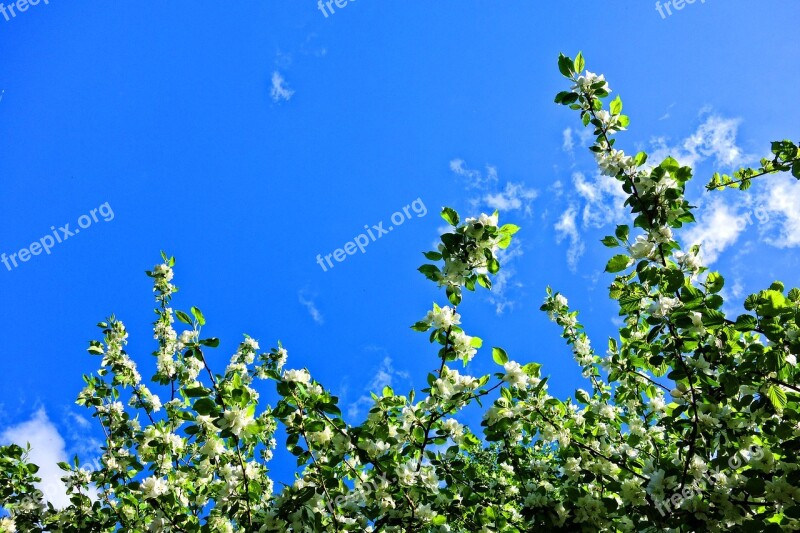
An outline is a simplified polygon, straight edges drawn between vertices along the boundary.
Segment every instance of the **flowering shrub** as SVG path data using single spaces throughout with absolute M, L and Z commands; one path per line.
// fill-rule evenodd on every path
M 723 276 L 704 267 L 697 247 L 682 251 L 674 234 L 695 219 L 683 191 L 693 172 L 671 158 L 649 167 L 645 152 L 631 157 L 615 147 L 614 135 L 630 125 L 619 97 L 604 105 L 611 91 L 605 78 L 585 70 L 581 54 L 573 60 L 561 55 L 558 67 L 572 85 L 555 100 L 579 112 L 584 125 L 594 130 L 593 150 L 601 171 L 625 190 L 635 229 L 623 224 L 601 242 L 617 251 L 605 269 L 617 275 L 609 288 L 625 324 L 599 355 L 564 295 L 548 289 L 542 308 L 561 331 L 588 383 L 569 400 L 551 397 L 540 364 L 514 362 L 501 347 L 490 349 L 498 370 L 494 375 L 470 376 L 457 367 L 485 354 L 481 339 L 467 334 L 457 309 L 466 291 L 492 287 L 491 276 L 500 270 L 497 251 L 509 245 L 518 227 L 499 223 L 497 213 L 463 220 L 449 207 L 441 215 L 452 227 L 419 271 L 445 289 L 446 305 L 435 304 L 412 328 L 427 335 L 438 350 L 439 370 L 428 375 L 422 394 L 399 395 L 388 387 L 375 396 L 367 419 L 359 426 L 344 421 L 336 397 L 304 369 L 287 369 L 287 351 L 280 345 L 265 351 L 254 338 L 245 337 L 225 369 L 212 370 L 205 354 L 220 342 L 202 335 L 206 317 L 194 306 L 188 313 L 172 309 L 174 259 L 166 256 L 151 272 L 157 305 L 154 327 L 156 371 L 148 387 L 125 349 L 128 334 L 122 322 L 113 316 L 99 325 L 104 339 L 90 343 L 89 352 L 101 358 L 100 371 L 88 377 L 77 403 L 91 410 L 105 432 L 101 469 L 87 474 L 76 464 L 62 464 L 72 504 L 55 510 L 35 488 L 37 467 L 27 461 L 26 449 L 14 445 L 0 448 L 0 502 L 8 514 L 0 520 L 2 531 L 170 531 L 193 532 L 375 531 L 472 532 L 585 531 L 776 531 L 800 529 L 800 410 L 797 371 L 800 291 L 776 282 L 743 302 L 748 313 L 730 319 L 722 311 Z M 294 484 L 276 489 L 268 473 L 279 424 L 285 430 L 285 445 L 298 461 Z M 787 141 L 777 144 L 776 160 L 759 171 L 739 171 L 739 180 L 778 170 L 797 170 L 797 146 Z M 455 418 L 460 411 L 482 399 L 489 401 L 478 436 Z M 273 381 L 280 399 L 274 407 L 260 405 L 255 381 Z M 734 178 L 718 178 L 715 185 L 731 184 Z

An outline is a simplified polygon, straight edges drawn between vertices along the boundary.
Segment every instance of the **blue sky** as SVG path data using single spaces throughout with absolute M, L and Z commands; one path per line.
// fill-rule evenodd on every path
M 505 264 L 500 293 L 468 295 L 461 310 L 467 332 L 506 349 L 514 360 L 542 362 L 554 393 L 565 398 L 584 383 L 556 329 L 538 309 L 547 284 L 564 293 L 579 310 L 596 347 L 613 333 L 615 314 L 605 291 L 611 278 L 601 272 L 611 252 L 597 242 L 625 217 L 611 182 L 598 178 L 576 115 L 551 102 L 565 85 L 556 68 L 557 53 L 584 51 L 590 70 L 604 73 L 633 121 L 618 144 L 629 152 L 644 148 L 697 165 L 697 179 L 689 192 L 701 222 L 683 238 L 705 242 L 708 260 L 727 276 L 727 309 L 777 278 L 798 286 L 800 231 L 800 188 L 794 180 L 777 177 L 756 185 L 751 194 L 702 192 L 710 173 L 758 160 L 776 138 L 800 138 L 800 110 L 796 105 L 799 5 L 793 0 L 754 3 L 738 0 L 696 2 L 662 19 L 652 2 L 572 2 L 572 10 L 559 3 L 454 1 L 392 2 L 353 0 L 326 18 L 312 1 L 278 2 L 109 3 L 45 0 L 6 20 L 0 14 L 0 253 L 16 253 L 68 222 L 74 231 L 82 215 L 98 217 L 80 233 L 10 270 L 0 263 L 0 358 L 0 440 L 33 440 L 43 461 L 80 451 L 89 461 L 97 432 L 73 402 L 86 374 L 100 363 L 84 351 L 98 321 L 114 312 L 131 330 L 129 349 L 146 376 L 152 367 L 152 292 L 144 272 L 158 261 L 160 249 L 176 256 L 177 308 L 201 307 L 209 322 L 203 332 L 223 339 L 212 359 L 221 370 L 245 332 L 269 347 L 280 339 L 289 350 L 289 368 L 307 367 L 359 417 L 370 387 L 420 388 L 437 361 L 426 337 L 407 328 L 444 297 L 416 271 L 444 223 L 437 214 L 445 204 L 468 216 L 500 207 L 501 220 L 523 226 Z M 315 262 L 372 226 L 417 201 L 425 210 L 326 272 Z M 471 364 L 474 375 L 494 370 L 486 348 Z M 289 477 L 289 465 L 279 457 L 277 475 Z M 743 229 L 735 223 L 753 214 Z

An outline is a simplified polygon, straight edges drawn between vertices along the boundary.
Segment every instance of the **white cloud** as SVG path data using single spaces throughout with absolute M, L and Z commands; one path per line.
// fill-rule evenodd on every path
M 574 272 L 576 270 L 578 261 L 585 251 L 585 246 L 582 240 L 576 222 L 577 210 L 573 205 L 563 213 L 554 227 L 556 232 L 557 243 L 561 243 L 564 239 L 569 238 L 570 243 L 567 254 L 567 259 L 570 270 Z
M 574 130 L 570 127 L 567 127 L 562 133 L 562 149 L 563 151 L 572 155 L 576 144 L 576 136 L 577 138 L 577 144 L 581 147 L 588 147 L 593 136 L 592 129 L 586 128 L 579 130 Z
M 655 165 L 670 155 L 681 163 L 679 164 L 693 167 L 698 163 L 712 157 L 717 165 L 728 168 L 741 165 L 748 157 L 736 143 L 736 139 L 741 120 L 737 118 L 725 118 L 715 114 L 708 114 L 704 122 L 699 126 L 695 132 L 676 145 L 671 145 L 666 137 L 658 137 L 651 140 L 652 150 L 649 158 Z M 706 108 L 700 114 L 711 113 Z
M 496 167 L 487 166 L 485 174 L 478 170 L 468 168 L 463 159 L 455 159 L 450 162 L 450 168 L 453 173 L 466 179 L 468 189 L 479 189 L 482 196 L 469 200 L 474 208 L 487 207 L 491 210 L 500 210 L 501 214 L 521 209 L 529 216 L 532 212 L 532 201 L 538 197 L 538 191 L 527 187 L 522 183 L 506 182 L 504 188 L 498 188 L 499 177 Z
M 563 131 L 563 136 L 562 149 L 566 152 L 573 152 L 574 148 L 574 142 L 572 132 L 572 128 L 568 127 Z
M 278 102 L 282 100 L 287 101 L 293 96 L 295 91 L 290 89 L 285 85 L 285 81 L 281 74 L 277 71 L 274 71 L 271 79 L 272 82 L 271 95 L 274 102 Z
M 298 299 L 301 304 L 305 306 L 314 322 L 320 325 L 324 323 L 324 319 L 321 313 L 317 308 L 315 303 L 312 298 L 315 296 L 310 295 L 306 298 L 306 291 L 302 290 L 298 292 Z
M 711 264 L 718 260 L 721 253 L 738 242 L 748 226 L 757 226 L 760 237 L 769 245 L 779 248 L 800 247 L 800 187 L 795 180 L 787 176 L 771 176 L 769 181 L 764 180 L 757 182 L 753 189 L 753 195 L 735 196 L 716 193 L 710 201 L 702 203 L 695 212 L 697 223 L 690 225 L 683 233 L 683 242 L 688 245 L 702 244 L 701 254 L 706 264 Z M 738 246 L 739 252 L 743 254 L 749 251 L 748 241 Z
M 661 121 L 669 119 L 671 116 L 671 112 L 670 114 L 671 109 L 675 106 L 675 103 L 671 103 L 667 108 L 665 112 L 658 120 Z
M 368 393 L 373 392 L 380 395 L 384 387 L 392 387 L 396 378 L 408 380 L 410 376 L 408 372 L 395 370 L 391 357 L 385 355 L 380 366 L 364 389 L 367 394 L 363 394 L 359 399 L 349 405 L 348 410 L 348 415 L 351 421 L 358 417 L 362 409 L 366 408 L 372 405 L 374 401 Z M 371 351 L 381 351 L 378 348 Z
M 770 181 L 762 186 L 763 192 L 758 196 L 757 203 L 759 207 L 754 211 L 757 219 L 766 223 L 765 232 L 772 230 L 778 234 L 768 235 L 765 239 L 767 243 L 778 248 L 786 248 L 800 246 L 800 184 L 794 179 L 787 176 L 770 176 L 762 179 Z
M 526 187 L 520 183 L 507 182 L 505 189 L 501 192 L 485 195 L 483 199 L 485 204 L 492 210 L 496 209 L 502 212 L 506 212 L 524 208 L 526 215 L 530 215 L 532 211 L 531 203 L 538 195 L 538 191 Z
M 31 448 L 29 456 L 30 462 L 40 467 L 37 476 L 41 478 L 41 482 L 36 485 L 43 492 L 45 499 L 58 508 L 63 508 L 70 504 L 65 484 L 60 479 L 65 473 L 57 466 L 58 462 L 68 461 L 65 442 L 57 429 L 49 419 L 43 408 L 36 412 L 31 420 L 6 429 L 0 436 L 0 443 L 14 443 L 24 447 L 30 442 Z
M 91 431 L 92 425 L 90 420 L 76 413 L 70 409 L 63 409 L 62 430 L 64 430 L 64 436 L 68 444 L 67 453 L 70 456 L 77 454 L 84 462 L 89 461 L 89 465 L 81 465 L 97 469 L 102 443 L 93 437 Z
M 611 223 L 621 223 L 629 218 L 629 213 L 624 204 L 628 196 L 622 189 L 620 182 L 613 178 L 597 174 L 594 179 L 589 182 L 581 172 L 574 172 L 573 177 L 573 183 L 578 194 L 586 202 L 582 211 L 582 223 L 584 228 L 592 227 L 599 228 Z
M 682 241 L 686 244 L 685 249 L 694 244 L 701 244 L 700 254 L 705 264 L 709 265 L 717 260 L 724 250 L 735 243 L 747 225 L 747 218 L 741 214 L 736 212 L 736 208 L 726 203 L 720 197 L 715 197 L 706 205 L 696 211 L 697 223 L 689 226 L 682 234 Z
M 487 165 L 485 176 L 481 171 L 473 169 L 466 168 L 466 162 L 461 159 L 455 159 L 449 162 L 451 171 L 460 176 L 466 178 L 467 188 L 478 188 L 482 189 L 487 188 L 498 181 L 497 168 Z
M 624 223 L 629 217 L 628 209 L 623 205 L 628 196 L 621 188 L 620 182 L 612 178 L 598 174 L 592 179 L 587 179 L 583 173 L 574 172 L 572 176 L 573 185 L 577 194 L 573 197 L 573 202 L 568 209 L 564 211 L 555 225 L 557 244 L 568 238 L 570 243 L 567 253 L 567 259 L 570 270 L 575 271 L 577 267 L 578 261 L 585 251 L 585 245 L 581 236 L 581 229 L 594 228 L 599 228 L 612 223 Z M 559 198 L 563 186 L 558 182 Z M 578 203 L 574 200 L 583 200 L 583 207 Z
M 513 279 L 516 273 L 515 269 L 511 265 L 513 260 L 523 255 L 521 241 L 514 240 L 509 248 L 503 250 L 499 250 L 496 255 L 498 260 L 503 267 L 494 277 L 492 288 L 489 294 L 489 300 L 495 307 L 497 315 L 502 315 L 506 308 L 513 308 L 516 302 L 508 297 L 508 289 L 521 289 L 525 285 Z

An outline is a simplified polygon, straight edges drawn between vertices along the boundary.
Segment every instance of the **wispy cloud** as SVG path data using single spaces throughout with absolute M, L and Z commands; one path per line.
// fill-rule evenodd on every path
M 787 248 L 800 246 L 800 183 L 787 175 L 769 177 L 769 186 L 759 184 L 762 191 L 757 197 L 757 206 L 763 210 L 762 219 L 767 219 L 764 227 L 765 239 L 767 243 L 778 248 Z
M 516 270 L 513 266 L 513 260 L 523 255 L 521 240 L 514 240 L 508 249 L 498 251 L 497 255 L 498 261 L 504 266 L 497 274 L 494 279 L 491 292 L 489 294 L 489 300 L 495 307 L 497 315 L 502 315 L 506 309 L 513 309 L 516 303 L 509 295 L 509 290 L 513 289 L 515 293 L 525 287 L 522 283 L 515 279 Z
M 749 195 L 740 195 L 718 192 L 705 201 L 701 201 L 696 211 L 697 222 L 687 228 L 683 235 L 683 242 L 688 245 L 702 244 L 701 254 L 706 264 L 711 264 L 717 261 L 722 253 L 736 244 L 739 253 L 748 253 L 752 239 L 740 245 L 739 241 L 746 235 L 760 238 L 763 243 L 778 248 L 791 248 L 800 246 L 800 184 L 786 174 L 785 176 L 770 176 L 769 180 L 757 180 Z
M 675 157 L 682 165 L 694 166 L 707 159 L 713 159 L 717 166 L 728 168 L 742 164 L 748 157 L 736 142 L 741 119 L 737 118 L 726 118 L 714 113 L 707 108 L 701 111 L 701 116 L 707 116 L 695 132 L 676 144 L 671 144 L 668 138 L 662 137 L 656 137 L 651 140 L 652 149 L 650 159 L 653 163 L 657 163 L 669 156 Z
M 724 250 L 736 242 L 746 226 L 741 214 L 737 213 L 734 207 L 728 204 L 717 196 L 697 211 L 697 224 L 689 225 L 682 235 L 682 241 L 688 246 L 696 244 L 701 244 L 701 255 L 705 264 L 710 264 L 716 261 Z
M 671 118 L 671 112 L 670 114 L 671 109 L 675 106 L 675 103 L 671 103 L 667 108 L 665 112 L 658 120 L 661 121 Z
M 585 245 L 582 240 L 576 221 L 577 213 L 577 207 L 571 206 L 563 213 L 554 227 L 556 231 L 556 239 L 559 244 L 566 239 L 569 239 L 569 247 L 567 253 L 567 259 L 570 270 L 574 272 L 577 268 L 578 261 L 585 251 Z
M 621 223 L 628 219 L 628 213 L 624 205 L 627 195 L 622 188 L 620 182 L 613 178 L 599 174 L 595 175 L 593 179 L 589 180 L 581 172 L 574 172 L 573 177 L 573 184 L 578 195 L 585 202 L 582 212 L 582 223 L 584 228 L 594 227 L 599 228 L 611 223 Z
M 397 378 L 407 380 L 411 377 L 408 372 L 395 370 L 391 356 L 385 355 L 380 365 L 364 389 L 365 394 L 361 395 L 357 400 L 348 406 L 348 415 L 351 421 L 356 419 L 364 409 L 372 405 L 374 401 L 369 393 L 373 392 L 379 395 L 386 386 L 391 387 L 395 384 Z M 371 351 L 384 351 L 374 347 Z
M 574 142 L 572 134 L 572 129 L 568 126 L 563 132 L 563 138 L 562 149 L 566 152 L 573 152 L 574 148 Z
M 285 80 L 281 74 L 277 71 L 274 71 L 271 79 L 272 82 L 271 95 L 274 102 L 287 101 L 293 96 L 295 91 L 288 88 L 285 84 Z
M 486 194 L 483 198 L 484 203 L 491 209 L 495 209 L 504 212 L 523 209 L 526 215 L 532 214 L 532 201 L 538 197 L 538 191 L 526 187 L 519 183 L 507 182 L 504 190 L 500 192 Z
M 102 443 L 91 435 L 92 424 L 91 421 L 68 408 L 63 409 L 63 427 L 68 445 L 67 450 L 69 456 L 77 454 L 84 461 L 98 462 Z
M 485 174 L 479 170 L 466 168 L 466 162 L 461 159 L 455 159 L 450 162 L 450 168 L 455 174 L 464 178 L 467 188 L 475 188 L 484 189 L 490 187 L 498 181 L 498 177 L 496 168 L 491 166 L 487 166 Z
M 555 225 L 557 244 L 568 239 L 567 259 L 570 270 L 574 272 L 577 268 L 579 259 L 585 251 L 585 244 L 582 237 L 582 232 L 591 228 L 600 228 L 612 223 L 624 223 L 628 216 L 624 203 L 627 196 L 617 180 L 597 173 L 591 180 L 580 172 L 573 172 L 572 177 L 572 183 L 576 194 L 571 196 L 571 203 L 561 215 Z M 559 181 L 555 197 L 560 197 L 563 187 Z
M 491 210 L 498 210 L 505 214 L 511 211 L 522 210 L 528 217 L 532 212 L 532 203 L 538 196 L 538 191 L 519 182 L 505 182 L 503 186 L 499 186 L 500 180 L 496 167 L 487 165 L 485 172 L 467 167 L 464 159 L 455 159 L 450 162 L 450 168 L 453 173 L 463 178 L 468 190 L 477 189 L 479 196 L 471 198 L 470 203 L 477 208 L 482 207 L 487 207 Z
M 317 296 L 309 294 L 305 290 L 301 290 L 298 294 L 299 303 L 306 307 L 306 308 L 314 322 L 320 325 L 324 323 L 324 318 L 316 306 L 316 304 L 313 299 Z
M 588 148 L 588 147 L 593 136 L 591 128 L 585 128 L 578 130 L 576 130 L 568 126 L 562 133 L 562 150 L 570 155 L 574 155 L 574 150 L 577 144 L 578 146 Z

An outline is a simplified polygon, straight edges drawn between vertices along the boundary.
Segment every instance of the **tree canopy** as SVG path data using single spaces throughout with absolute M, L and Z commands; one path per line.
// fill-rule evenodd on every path
M 82 469 L 79 461 L 61 464 L 72 504 L 56 510 L 36 487 L 38 467 L 27 460 L 27 449 L 16 445 L 0 447 L 0 503 L 7 513 L 0 521 L 0 531 L 127 532 L 325 531 L 526 532 L 541 528 L 551 531 L 776 531 L 800 529 L 800 390 L 796 358 L 800 350 L 800 290 L 776 281 L 744 299 L 745 314 L 729 317 L 723 310 L 724 275 L 704 267 L 698 246 L 682 249 L 678 234 L 695 219 L 684 193 L 693 171 L 672 158 L 651 164 L 643 151 L 631 156 L 616 148 L 616 138 L 631 122 L 603 76 L 586 71 L 582 54 L 559 57 L 558 66 L 570 86 L 554 100 L 579 113 L 584 126 L 593 130 L 592 150 L 602 173 L 624 190 L 631 220 L 601 241 L 616 253 L 607 263 L 610 298 L 618 303 L 622 327 L 598 353 L 564 294 L 548 287 L 542 306 L 572 351 L 588 385 L 566 400 L 549 395 L 547 369 L 536 363 L 515 361 L 502 347 L 484 347 L 481 338 L 468 335 L 457 307 L 472 290 L 491 290 L 493 276 L 501 269 L 497 251 L 508 247 L 519 227 L 499 222 L 499 213 L 463 219 L 450 207 L 441 212 L 450 227 L 419 271 L 445 293 L 411 328 L 428 336 L 440 364 L 420 392 L 377 391 L 367 419 L 358 425 L 344 419 L 336 397 L 305 369 L 293 369 L 282 344 L 263 350 L 257 340 L 246 335 L 225 369 L 211 368 L 206 355 L 221 342 L 202 334 L 207 319 L 195 306 L 186 312 L 173 309 L 175 259 L 167 255 L 150 271 L 156 300 L 154 373 L 148 384 L 125 349 L 128 335 L 123 321 L 113 316 L 98 324 L 103 338 L 91 342 L 88 351 L 101 360 L 99 371 L 88 376 L 76 403 L 90 410 L 105 433 L 99 470 Z M 787 171 L 800 180 L 800 145 L 779 140 L 759 168 L 714 175 L 707 189 L 748 188 L 754 178 Z M 291 486 L 276 487 L 269 473 L 279 427 L 284 430 L 286 447 L 297 460 L 297 478 Z M 464 408 L 487 401 L 481 428 L 465 426 L 455 418 Z M 475 357 L 492 357 L 498 368 L 493 375 L 469 376 L 463 368 Z M 275 406 L 261 405 L 255 382 L 273 382 L 280 398 Z

